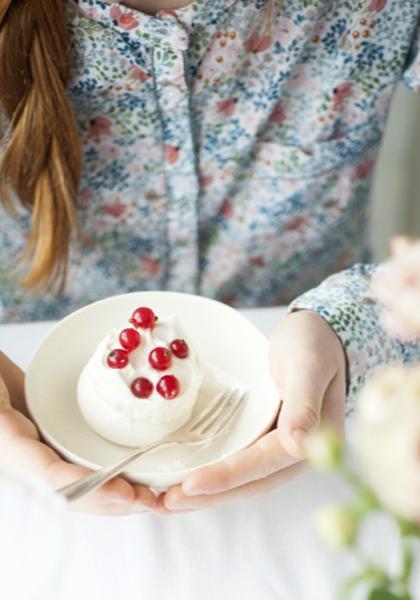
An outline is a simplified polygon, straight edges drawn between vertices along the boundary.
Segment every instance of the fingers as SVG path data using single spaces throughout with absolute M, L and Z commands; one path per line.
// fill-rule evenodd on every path
M 34 424 L 20 412 L 12 408 L 9 403 L 7 391 L 0 377 L 0 422 L 2 458 L 11 465 L 15 465 L 17 469 L 37 474 L 51 484 L 54 489 L 62 487 L 87 475 L 91 472 L 86 468 L 63 461 L 54 450 L 40 441 L 38 432 Z M 146 486 L 132 485 L 121 477 L 117 477 L 78 501 L 69 505 L 69 509 L 97 514 L 112 514 L 117 515 L 143 511 L 152 508 L 156 505 L 156 497 Z
M 72 512 L 80 512 L 97 515 L 110 516 L 119 516 L 141 514 L 148 513 L 155 510 L 158 500 L 154 495 L 147 487 L 139 485 L 132 485 L 134 492 L 134 497 L 132 501 L 128 502 L 123 502 L 91 503 L 82 505 L 78 502 L 71 503 L 68 508 Z
M 283 406 L 278 419 L 278 427 L 283 447 L 292 456 L 301 459 L 305 456 L 305 440 L 308 434 L 316 430 L 321 420 L 324 397 L 327 389 L 337 375 L 344 384 L 345 376 L 345 354 L 338 336 L 324 318 L 314 312 L 302 310 L 286 316 L 275 329 L 270 340 L 270 368 L 283 402 Z
M 222 461 L 199 470 L 193 473 L 185 479 L 182 485 L 183 491 L 186 495 L 201 494 L 199 493 L 212 494 L 219 493 L 245 484 L 249 482 L 269 476 L 273 473 L 290 465 L 297 461 L 285 452 L 276 429 L 261 438 L 250 447 L 240 451 Z
M 155 509 L 157 502 L 157 498 L 155 494 L 146 486 L 137 484 L 130 484 L 134 490 L 135 496 L 133 502 L 134 505 L 143 505 L 149 509 Z
M 176 510 L 194 510 L 212 507 L 234 501 L 247 498 L 266 493 L 278 486 L 286 483 L 302 472 L 307 468 L 307 464 L 304 460 L 289 467 L 276 472 L 267 477 L 235 488 L 227 491 L 215 494 L 203 494 L 195 496 L 186 495 L 183 491 L 183 486 L 176 486 L 170 489 L 166 494 L 159 498 L 159 502 L 156 509 L 159 514 L 164 515 Z
M 327 389 L 324 398 L 321 414 L 321 419 L 323 424 L 332 424 L 340 434 L 344 433 L 345 410 L 346 390 L 345 378 L 337 374 L 333 379 Z
M 326 375 L 325 371 L 313 362 L 308 361 L 301 366 L 295 365 L 286 377 L 282 386 L 281 394 L 283 401 L 282 409 L 278 421 L 278 429 L 282 440 L 282 444 L 290 456 L 303 459 L 304 451 L 304 441 L 307 435 L 316 430 L 319 426 L 324 395 L 331 379 Z
M 39 435 L 38 430 L 32 422 L 20 412 L 8 406 L 1 410 L 0 408 L 0 427 L 2 443 L 7 440 L 22 437 L 26 437 L 39 440 Z
M 97 489 L 71 504 L 70 509 L 78 511 L 89 512 L 97 514 L 110 514 L 107 508 L 101 508 L 101 505 L 109 505 L 113 507 L 112 514 L 129 514 L 137 512 L 142 512 L 148 509 L 153 509 L 156 505 L 157 499 L 150 489 L 143 485 L 131 484 L 122 477 L 116 477 Z M 89 469 L 59 460 L 49 466 L 46 472 L 46 476 L 48 480 L 56 490 L 71 483 L 91 473 Z M 115 509 L 116 504 L 122 507 L 121 510 Z
M 79 509 L 87 508 L 93 504 L 118 503 L 128 503 L 134 500 L 135 494 L 131 485 L 126 481 L 119 477 L 108 482 L 98 489 L 88 494 L 74 503 Z M 44 473 L 45 477 L 54 489 L 58 489 L 90 474 L 90 470 L 81 466 L 68 463 L 60 459 L 49 465 Z
M 9 409 L 0 414 L 0 427 L 2 434 L 2 457 L 8 464 L 12 464 L 24 471 L 37 474 L 55 489 L 62 487 L 87 475 L 91 472 L 86 468 L 66 462 L 60 458 L 54 450 L 29 435 L 32 431 L 32 424 L 22 415 L 16 411 Z M 107 507 L 113 506 L 112 514 L 129 514 L 133 511 L 138 511 L 144 507 L 153 508 L 156 503 L 156 498 L 146 486 L 132 485 L 120 476 L 107 483 L 102 487 L 69 506 L 71 510 L 75 510 L 98 514 L 110 514 Z M 125 512 L 114 508 L 118 505 L 125 505 Z

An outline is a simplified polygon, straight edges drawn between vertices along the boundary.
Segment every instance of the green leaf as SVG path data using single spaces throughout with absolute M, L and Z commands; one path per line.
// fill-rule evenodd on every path
M 402 535 L 405 536 L 409 536 L 420 537 L 420 525 L 407 521 L 401 518 L 398 519 L 398 524 Z
M 375 588 L 370 591 L 368 598 L 368 600 L 402 600 L 401 596 L 395 594 L 387 589 L 383 588 Z
M 352 593 L 357 586 L 362 583 L 367 581 L 366 573 L 365 572 L 358 574 L 351 577 L 345 582 L 340 591 L 338 598 L 338 600 L 351 600 L 352 596 Z

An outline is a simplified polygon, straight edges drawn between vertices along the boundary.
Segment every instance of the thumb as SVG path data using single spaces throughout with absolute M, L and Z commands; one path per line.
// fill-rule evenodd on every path
M 324 395 L 330 380 L 317 370 L 305 367 L 304 373 L 295 367 L 281 388 L 283 402 L 278 421 L 278 429 L 284 449 L 292 456 L 302 460 L 305 456 L 305 443 L 307 436 L 317 430 L 320 423 L 322 406 Z

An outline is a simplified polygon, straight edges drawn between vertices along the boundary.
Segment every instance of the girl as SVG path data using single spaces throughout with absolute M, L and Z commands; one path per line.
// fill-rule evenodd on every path
M 0 166 L 2 213 L 0 241 L 0 299 L 3 322 L 59 318 L 85 303 L 112 294 L 141 289 L 172 289 L 207 295 L 241 307 L 290 303 L 290 312 L 271 337 L 271 370 L 285 404 L 277 428 L 237 456 L 198 473 L 157 501 L 147 489 L 116 479 L 80 504 L 82 509 L 119 514 L 147 504 L 161 512 L 170 509 L 203 506 L 266 490 L 301 470 L 303 438 L 325 418 L 341 424 L 346 394 L 349 408 L 368 371 L 380 363 L 420 358 L 420 347 L 389 340 L 379 322 L 379 309 L 368 293 L 373 266 L 363 264 L 368 258 L 366 200 L 392 93 L 401 79 L 414 90 L 420 86 L 417 22 L 420 10 L 418 0 L 386 0 L 336 1 L 264 0 L 128 1 L 117 4 L 98 0 L 0 0 L 0 99 L 4 117 L 2 154 Z M 85 470 L 61 461 L 53 451 L 38 441 L 35 426 L 21 415 L 24 408 L 20 374 L 3 355 L 0 370 L 5 382 L 0 427 L 5 453 L 10 461 L 24 460 L 60 486 L 80 476 Z M 358 264 L 321 282 L 329 275 L 354 263 Z

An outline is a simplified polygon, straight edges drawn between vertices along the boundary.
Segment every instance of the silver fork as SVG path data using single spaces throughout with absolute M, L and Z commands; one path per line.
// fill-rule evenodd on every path
M 229 390 L 220 393 L 184 428 L 164 437 L 162 440 L 150 444 L 134 451 L 116 463 L 101 468 L 93 473 L 57 490 L 69 502 L 75 501 L 99 487 L 122 472 L 125 467 L 147 454 L 155 450 L 169 445 L 178 444 L 193 446 L 202 444 L 206 442 L 212 442 L 224 432 L 242 405 L 248 392 L 237 390 Z

